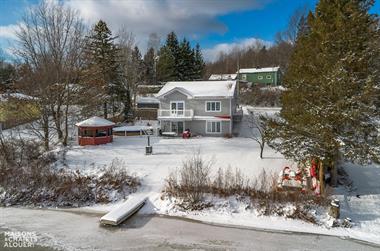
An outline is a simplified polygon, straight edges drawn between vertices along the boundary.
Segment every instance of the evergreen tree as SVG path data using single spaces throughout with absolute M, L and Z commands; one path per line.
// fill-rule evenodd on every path
M 87 77 L 92 86 L 96 88 L 95 92 L 101 94 L 97 96 L 103 103 L 104 110 L 103 108 L 104 117 L 108 118 L 108 105 L 111 105 L 113 114 L 116 112 L 119 98 L 123 96 L 120 92 L 123 90 L 122 86 L 124 77 L 121 70 L 121 66 L 119 58 L 119 50 L 114 43 L 115 37 L 113 37 L 111 32 L 104 21 L 100 20 L 94 27 L 87 39 L 86 49 L 87 59 Z
M 177 73 L 178 71 L 177 79 L 182 81 L 186 81 L 193 80 L 195 73 L 195 59 L 193 50 L 191 48 L 189 41 L 185 38 L 184 38 L 180 45 L 179 51 L 178 64 L 177 63 L 178 68 Z
M 378 70 L 380 57 L 377 45 L 380 38 L 378 22 L 374 16 L 367 13 L 373 1 L 350 0 L 320 0 L 316 8 L 315 14 L 308 15 L 308 29 L 299 36 L 287 71 L 284 77 L 284 84 L 286 89 L 282 97 L 282 108 L 279 120 L 271 122 L 272 130 L 270 134 L 273 146 L 287 157 L 297 160 L 304 160 L 311 157 L 334 163 L 340 158 L 353 161 L 363 161 L 378 160 L 380 155 L 378 130 L 379 128 L 380 110 L 378 105 L 380 85 L 380 74 Z
M 179 80 L 180 78 L 180 71 L 179 67 L 180 55 L 180 48 L 177 36 L 174 32 L 172 32 L 168 34 L 165 44 L 161 49 L 160 52 L 160 58 L 162 55 L 163 59 L 159 60 L 159 64 L 163 64 L 158 66 L 158 70 L 163 71 L 159 74 L 161 77 L 166 76 L 160 81 L 166 81 Z
M 144 83 L 150 85 L 155 84 L 155 52 L 153 48 L 151 47 L 144 56 L 144 65 L 145 69 L 144 70 L 145 79 Z
M 200 47 L 200 46 L 197 42 L 194 52 L 194 59 L 195 63 L 194 70 L 194 79 L 202 79 L 204 75 L 205 71 L 205 64 L 202 53 Z
M 12 89 L 15 78 L 16 71 L 15 67 L 11 64 L 5 62 L 0 59 L 0 93 L 3 91 L 7 91 Z
M 204 73 L 205 65 L 199 44 L 196 45 L 195 49 L 192 48 L 189 42 L 185 37 L 179 45 L 176 33 L 172 32 L 168 34 L 165 44 L 161 48 L 158 54 L 157 71 L 158 80 L 163 82 L 168 81 L 188 81 L 202 78 Z
M 157 80 L 160 82 L 164 82 L 169 81 L 176 80 L 175 71 L 174 73 L 175 65 L 175 59 L 169 48 L 166 45 L 162 47 L 161 48 L 158 55 L 157 70 Z

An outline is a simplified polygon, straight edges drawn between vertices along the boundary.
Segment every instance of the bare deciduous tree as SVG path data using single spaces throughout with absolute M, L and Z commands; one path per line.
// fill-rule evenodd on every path
M 255 113 L 252 111 L 250 111 L 248 117 L 247 115 L 246 121 L 247 125 L 250 130 L 250 138 L 257 142 L 259 144 L 260 148 L 260 157 L 262 160 L 263 156 L 263 153 L 265 146 L 267 142 L 266 136 L 267 130 L 267 117 L 266 115 L 262 115 Z
M 78 82 L 80 75 L 82 63 L 84 25 L 76 12 L 67 7 L 65 7 L 60 3 L 43 1 L 39 5 L 29 9 L 25 14 L 17 32 L 18 45 L 15 49 L 16 53 L 24 64 L 19 87 L 26 93 L 36 97 L 36 101 L 40 114 L 40 119 L 36 121 L 42 129 L 43 133 L 42 140 L 44 141 L 45 149 L 49 149 L 50 126 L 54 127 L 60 142 L 66 145 L 68 138 L 68 126 L 70 106 L 73 104 L 73 86 Z
M 131 109 L 132 103 L 132 96 L 134 96 L 137 91 L 137 88 L 132 81 L 130 76 L 132 76 L 134 71 L 133 62 L 132 58 L 133 50 L 136 45 L 135 37 L 133 33 L 129 31 L 126 27 L 122 27 L 117 34 L 117 42 L 119 46 L 120 50 L 120 59 L 124 75 L 126 77 L 124 81 L 124 87 L 127 91 L 127 96 L 126 101 L 124 104 L 124 115 L 126 116 Z

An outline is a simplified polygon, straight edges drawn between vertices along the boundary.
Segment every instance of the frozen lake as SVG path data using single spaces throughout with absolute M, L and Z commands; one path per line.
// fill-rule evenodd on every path
M 0 208 L 0 231 L 7 229 L 18 231 L 33 231 L 37 233 L 39 240 L 38 244 L 47 244 L 65 250 L 174 250 L 307 250 L 347 250 L 379 250 L 380 246 L 372 246 L 346 239 L 330 236 L 307 234 L 263 231 L 252 229 L 248 229 L 211 225 L 189 220 L 185 220 L 172 217 L 164 217 L 138 214 L 134 216 L 119 227 L 103 227 L 99 225 L 99 214 L 78 213 L 63 211 L 30 209 L 10 208 Z

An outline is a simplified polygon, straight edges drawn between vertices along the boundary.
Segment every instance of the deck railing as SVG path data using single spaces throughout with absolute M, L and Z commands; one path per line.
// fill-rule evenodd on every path
M 194 115 L 194 113 L 192 109 L 182 110 L 165 110 L 159 109 L 158 112 L 158 118 L 192 118 Z

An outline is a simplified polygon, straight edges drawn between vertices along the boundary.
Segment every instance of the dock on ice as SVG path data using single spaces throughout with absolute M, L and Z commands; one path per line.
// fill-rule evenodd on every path
M 108 225 L 112 225 L 116 226 L 118 225 L 130 217 L 140 209 L 143 207 L 148 197 L 145 193 L 140 195 L 136 195 L 130 198 L 125 202 L 121 205 L 108 213 L 102 217 L 101 216 L 100 222 L 101 224 Z

